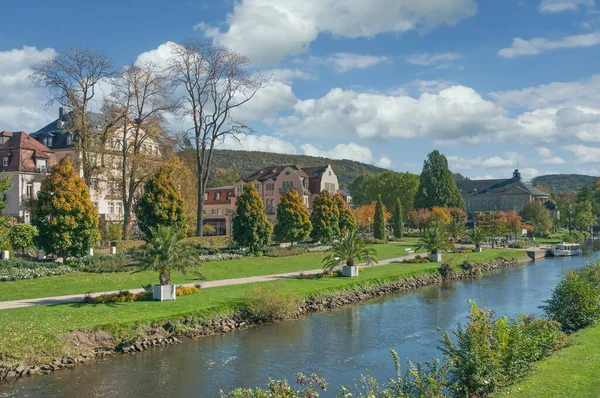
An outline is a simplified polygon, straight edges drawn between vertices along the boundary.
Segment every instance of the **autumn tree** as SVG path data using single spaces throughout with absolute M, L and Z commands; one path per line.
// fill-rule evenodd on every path
M 373 201 L 368 205 L 358 207 L 353 210 L 357 222 L 360 227 L 364 228 L 368 228 L 374 221 L 377 202 Z M 392 215 L 384 205 L 384 215 L 386 222 L 391 219 Z
M 431 210 L 431 220 L 434 222 L 438 222 L 442 224 L 449 224 L 452 219 L 451 213 L 450 212 L 448 208 L 438 207 L 440 206 L 434 206 Z
M 36 86 L 47 90 L 49 94 L 48 106 L 57 103 L 70 109 L 71 113 L 67 128 L 74 133 L 73 142 L 80 154 L 80 164 L 86 184 L 90 186 L 94 175 L 98 173 L 97 154 L 102 145 L 99 141 L 97 127 L 90 118 L 90 105 L 99 90 L 99 84 L 112 75 L 112 62 L 107 56 L 100 52 L 85 48 L 73 47 L 67 47 L 58 53 L 43 60 L 33 67 L 33 72 L 31 76 Z M 107 122 L 103 128 L 112 127 L 112 122 Z
M 448 207 L 449 214 L 450 212 L 451 219 L 462 223 L 466 225 L 468 218 L 467 214 L 464 209 L 455 207 L 450 207 L 449 209 Z
M 311 237 L 314 241 L 331 242 L 335 239 L 340 236 L 339 220 L 340 214 L 334 196 L 327 191 L 321 191 L 314 200 L 310 219 L 312 226 Z
M 548 232 L 552 226 L 552 220 L 549 212 L 547 208 L 542 204 L 536 201 L 529 202 L 521 211 L 520 214 L 525 222 L 533 227 L 533 232 L 534 236 L 542 236 L 548 233 Z
M 384 214 L 384 209 L 383 202 L 381 196 L 379 196 L 376 204 L 375 211 L 373 226 L 373 237 L 376 239 L 383 240 L 386 236 L 386 222 Z
M 481 212 L 476 215 L 476 219 L 479 227 L 483 230 L 490 239 L 492 243 L 492 247 L 495 247 L 497 237 L 505 235 L 507 232 L 507 220 L 504 212 L 498 211 L 495 212 Z
M 508 211 L 503 213 L 506 220 L 506 232 L 512 236 L 516 236 L 521 235 L 523 227 L 523 221 L 520 215 L 515 211 Z
M 432 221 L 431 215 L 431 211 L 427 209 L 416 209 L 409 213 L 409 220 L 414 227 L 418 229 L 421 235 L 423 229 L 427 227 Z
M 98 214 L 92 204 L 88 188 L 84 182 L 73 169 L 71 158 L 65 157 L 55 166 L 49 176 L 43 181 L 36 199 L 31 200 L 28 204 L 31 214 L 32 224 L 38 228 L 38 243 L 45 251 L 64 258 L 71 257 L 80 257 L 88 254 L 90 248 L 93 248 L 99 238 L 98 225 Z
M 395 238 L 403 239 L 404 234 L 404 227 L 403 212 L 401 203 L 398 197 L 396 204 L 393 215 L 393 233 Z
M 312 227 L 308 210 L 305 205 L 303 200 L 295 189 L 291 189 L 282 194 L 280 202 L 277 208 L 277 222 L 274 228 L 274 237 L 277 242 L 289 242 L 293 245 L 294 242 L 302 241 L 308 237 Z
M 357 221 L 355 217 L 354 212 L 351 210 L 341 194 L 337 193 L 334 198 L 339 212 L 339 221 L 338 223 L 340 231 L 342 234 L 347 230 L 356 230 L 357 226 Z
M 446 157 L 435 149 L 424 162 L 419 184 L 415 199 L 415 208 L 426 208 L 430 209 L 435 206 L 444 207 L 457 207 L 465 209 L 465 204 L 452 173 L 449 169 Z
M 161 167 L 155 175 L 145 181 L 143 192 L 136 202 L 134 208 L 134 212 L 138 222 L 139 227 L 145 238 L 150 237 L 151 228 L 156 228 L 159 226 L 172 226 L 180 229 L 184 231 L 186 226 L 185 211 L 185 205 L 181 195 L 174 183 L 174 178 L 173 171 L 165 167 Z
M 259 253 L 270 241 L 273 228 L 266 215 L 264 209 L 264 204 L 257 191 L 254 184 L 245 184 L 243 188 L 243 192 L 236 201 L 237 213 L 233 219 L 233 230 L 232 232 L 233 238 L 240 246 L 247 247 L 253 253 Z
M 195 235 L 196 231 L 196 216 L 197 198 L 195 189 L 196 179 L 192 171 L 186 162 L 183 161 L 179 156 L 175 155 L 164 162 L 163 167 L 171 171 L 173 184 L 180 193 L 184 203 L 186 226 L 186 235 Z M 205 233 L 207 232 L 205 227 Z
M 171 58 L 169 69 L 175 86 L 184 92 L 182 113 L 192 121 L 191 140 L 195 149 L 198 205 L 197 212 L 197 235 L 202 237 L 202 224 L 204 208 L 204 193 L 210 177 L 215 145 L 228 137 L 232 137 L 251 131 L 247 125 L 235 121 L 232 112 L 252 99 L 258 91 L 268 83 L 261 75 L 251 75 L 249 71 L 250 63 L 249 59 L 229 49 L 212 44 L 209 40 L 188 40 L 183 45 L 175 44 L 171 45 Z

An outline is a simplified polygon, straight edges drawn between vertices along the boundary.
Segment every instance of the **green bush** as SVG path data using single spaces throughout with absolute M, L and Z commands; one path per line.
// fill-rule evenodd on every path
M 299 299 L 293 292 L 284 290 L 281 285 L 273 285 L 268 287 L 259 285 L 254 288 L 252 292 L 245 300 L 245 305 L 248 312 L 256 321 L 263 322 L 269 322 L 288 319 L 293 317 L 297 314 L 299 303 Z
M 23 254 L 26 249 L 30 249 L 35 248 L 34 242 L 38 235 L 38 231 L 36 227 L 32 225 L 26 224 L 15 224 L 9 231 L 9 236 L 12 248 L 19 248 Z
M 271 380 L 266 390 L 260 388 L 252 389 L 239 388 L 229 393 L 220 392 L 220 398 L 306 398 L 319 397 L 318 391 L 326 391 L 327 387 L 326 381 L 313 373 L 310 377 L 299 372 L 296 377 L 296 382 L 299 387 L 297 388 L 292 387 L 287 380 Z
M 388 240 L 384 239 L 365 239 L 364 242 L 366 244 L 387 244 L 388 242 Z
M 567 274 L 565 278 L 556 286 L 550 299 L 544 302 L 547 304 L 542 307 L 547 314 L 560 323 L 563 331 L 568 332 L 573 332 L 590 325 L 594 324 L 600 317 L 600 281 L 599 273 L 600 265 L 586 267 L 579 271 L 573 271 Z
M 305 247 L 294 246 L 292 247 L 283 247 L 285 248 L 278 247 L 268 248 L 264 250 L 263 255 L 270 257 L 285 257 L 298 255 L 302 254 L 307 253 L 309 248 Z
M 135 264 L 136 256 L 127 254 L 119 253 L 115 255 L 102 255 L 88 256 L 68 261 L 67 265 L 78 271 L 93 273 L 107 273 L 133 271 L 137 270 Z

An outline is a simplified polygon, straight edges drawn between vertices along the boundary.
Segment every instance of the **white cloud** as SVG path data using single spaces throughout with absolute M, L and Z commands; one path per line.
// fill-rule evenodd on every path
M 305 52 L 311 43 L 322 33 L 329 33 L 336 37 L 350 38 L 369 37 L 384 33 L 401 33 L 418 29 L 429 30 L 441 25 L 454 25 L 476 13 L 477 7 L 474 0 L 371 0 L 241 0 L 235 3 L 232 13 L 228 14 L 226 21 L 227 26 L 223 32 L 217 27 L 210 27 L 205 24 L 196 25 L 196 29 L 204 30 L 205 35 L 212 38 L 216 43 L 227 46 L 249 57 L 256 64 L 274 64 L 286 56 Z
M 226 136 L 224 141 L 217 144 L 217 149 L 226 149 L 252 151 L 257 151 L 290 154 L 296 154 L 296 147 L 291 143 L 275 137 L 266 135 L 246 135 L 238 136 L 237 139 L 232 136 Z
M 600 148 L 596 147 L 591 147 L 587 145 L 577 144 L 570 145 L 564 146 L 563 145 L 562 149 L 572 152 L 575 158 L 575 163 L 581 164 L 586 163 L 600 163 Z
M 540 11 L 546 13 L 559 13 L 567 11 L 574 11 L 578 9 L 587 7 L 592 8 L 594 7 L 594 0 L 541 0 L 539 7 Z
M 544 158 L 548 158 L 552 156 L 552 150 L 546 147 L 537 147 L 536 150 L 540 156 Z
M 590 47 L 600 44 L 600 32 L 585 34 L 565 37 L 559 40 L 550 40 L 543 38 L 535 38 L 528 40 L 520 38 L 515 38 L 512 43 L 511 47 L 502 49 L 498 51 L 498 55 L 505 58 L 511 58 L 524 55 L 533 55 L 541 53 L 545 51 L 557 49 L 584 47 Z
M 364 69 L 386 61 L 388 58 L 384 56 L 377 56 L 365 55 L 350 53 L 337 53 L 327 59 L 326 62 L 333 65 L 338 72 L 345 72 L 354 69 Z
M 232 111 L 232 115 L 235 120 L 244 122 L 261 121 L 268 123 L 282 111 L 293 107 L 298 101 L 289 85 L 275 81 L 258 91 L 252 100 L 237 108 Z
M 329 150 L 321 150 L 311 144 L 304 144 L 300 146 L 305 155 L 319 157 L 324 157 L 334 159 L 347 159 L 365 163 L 373 164 L 380 167 L 389 168 L 392 166 L 392 161 L 386 155 L 376 159 L 370 148 L 353 143 L 348 144 L 339 144 Z
M 315 80 L 316 76 L 310 72 L 296 68 L 297 69 L 284 68 L 282 69 L 275 69 L 267 70 L 266 73 L 268 75 L 270 74 L 273 80 L 288 84 L 292 83 L 296 80 Z
M 473 170 L 486 169 L 509 168 L 517 168 L 524 164 L 524 156 L 516 152 L 507 152 L 504 157 L 495 156 L 488 158 L 477 157 L 472 159 L 468 159 L 463 157 L 453 156 L 449 156 L 447 157 L 450 169 L 455 170 Z
M 450 52 L 443 53 L 424 53 L 416 54 L 406 57 L 406 63 L 425 66 L 434 66 L 438 69 L 444 69 L 453 66 L 453 61 L 463 58 L 461 54 Z
M 432 93 L 436 93 L 440 91 L 448 88 L 456 84 L 452 82 L 445 80 L 416 80 L 411 82 L 411 85 L 416 86 L 420 92 Z
M 26 46 L 22 48 L 5 51 L 0 51 L 0 99 L 0 130 L 35 132 L 53 119 L 55 110 L 49 110 L 45 108 L 47 94 L 43 89 L 35 88 L 30 78 L 32 71 L 31 67 L 44 59 L 56 55 L 55 51 L 50 48 L 39 50 L 35 47 Z

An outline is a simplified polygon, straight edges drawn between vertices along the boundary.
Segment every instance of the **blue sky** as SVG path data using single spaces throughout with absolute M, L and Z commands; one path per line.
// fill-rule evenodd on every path
M 101 2 L 34 1 L 5 4 L 0 32 L 0 129 L 34 131 L 53 119 L 58 111 L 45 108 L 45 93 L 33 87 L 27 77 L 32 65 L 68 45 L 86 46 L 105 52 L 118 67 L 141 60 L 163 61 L 169 54 L 169 46 L 188 37 L 205 37 L 250 57 L 254 69 L 273 74 L 272 84 L 236 116 L 255 128 L 256 136 L 249 136 L 240 143 L 226 141 L 221 147 L 350 158 L 402 171 L 418 172 L 427 153 L 437 148 L 448 156 L 452 170 L 473 178 L 510 176 L 515 167 L 527 178 L 548 173 L 571 173 L 600 174 L 600 11 L 594 0 L 316 0 L 157 1 L 107 1 Z M 171 128 L 175 131 L 185 128 L 185 121 L 172 118 Z

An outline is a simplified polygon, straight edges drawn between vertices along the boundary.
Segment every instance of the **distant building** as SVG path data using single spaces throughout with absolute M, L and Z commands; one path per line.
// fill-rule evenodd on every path
M 236 200 L 243 192 L 244 185 L 250 183 L 254 185 L 263 201 L 267 216 L 272 222 L 276 222 L 276 212 L 283 193 L 288 190 L 295 189 L 303 200 L 305 205 L 310 211 L 315 198 L 321 191 L 328 191 L 333 194 L 340 192 L 337 176 L 330 165 L 318 167 L 300 167 L 296 165 L 286 165 L 282 166 L 271 166 L 263 168 L 242 179 L 232 186 L 207 189 L 205 193 L 205 223 L 214 226 L 218 234 L 231 234 L 231 220 L 236 210 Z M 349 194 L 343 196 L 349 205 L 353 204 Z
M 457 181 L 457 185 L 466 204 L 467 213 L 471 215 L 478 212 L 495 211 L 515 211 L 520 212 L 528 203 L 536 201 L 544 205 L 549 201 L 549 194 L 529 184 L 522 181 L 517 169 L 512 178 L 508 179 L 466 180 Z

